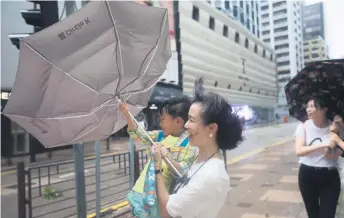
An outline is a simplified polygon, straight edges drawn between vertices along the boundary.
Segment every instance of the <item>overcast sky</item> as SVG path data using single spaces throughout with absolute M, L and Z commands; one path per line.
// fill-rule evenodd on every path
M 325 25 L 325 35 L 326 41 L 329 47 L 330 58 L 344 58 L 344 25 L 343 27 L 344 21 L 344 0 L 325 0 L 321 1 L 317 0 L 305 0 L 306 5 L 315 3 L 320 2 L 324 2 Z

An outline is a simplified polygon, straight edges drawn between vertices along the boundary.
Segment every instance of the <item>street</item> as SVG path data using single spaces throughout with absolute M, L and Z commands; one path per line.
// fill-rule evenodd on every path
M 51 218 L 64 217 L 69 217 L 76 213 L 75 204 L 75 194 L 74 165 L 71 163 L 60 166 L 59 170 L 59 174 L 56 174 L 56 170 L 53 166 L 50 170 L 50 183 L 53 188 L 62 193 L 62 197 L 57 198 L 54 200 L 47 200 L 39 195 L 39 182 L 37 178 L 38 174 L 38 170 L 32 170 L 31 176 L 32 178 L 32 197 L 33 217 L 47 217 Z M 248 156 L 258 150 L 277 142 L 284 141 L 291 138 L 297 123 L 279 124 L 279 125 L 248 129 L 244 131 L 245 140 L 237 149 L 228 152 L 227 157 L 228 162 L 238 159 L 246 158 L 251 159 L 255 156 L 249 157 Z M 113 157 L 101 158 L 101 181 L 102 196 L 101 200 L 102 208 L 113 205 L 116 200 L 120 198 L 124 198 L 129 188 L 129 176 L 124 173 L 123 165 L 119 169 L 119 164 L 113 162 Z M 2 211 L 2 217 L 17 217 L 16 180 L 16 173 L 8 174 L 2 175 L 2 181 L 7 182 L 2 184 L 2 207 L 7 209 Z M 85 161 L 86 191 L 87 195 L 86 200 L 89 213 L 94 211 L 95 203 L 95 176 L 94 161 Z M 48 185 L 48 177 L 46 176 L 41 179 L 41 186 Z M 41 168 L 40 176 L 47 175 L 47 168 Z M 43 196 L 44 189 L 43 187 L 40 192 Z

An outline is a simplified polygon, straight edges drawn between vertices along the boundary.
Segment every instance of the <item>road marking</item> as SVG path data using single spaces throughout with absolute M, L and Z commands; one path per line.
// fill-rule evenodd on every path
M 101 210 L 100 213 L 101 214 L 108 211 L 108 210 L 112 210 L 115 211 L 120 209 L 124 207 L 129 205 L 129 202 L 128 201 L 124 201 L 119 203 L 118 203 L 112 206 Z M 96 217 L 96 213 L 92 213 L 92 214 L 87 215 L 87 218 L 94 218 Z
M 70 173 L 66 174 L 59 176 L 59 178 L 65 178 L 70 177 L 75 175 L 75 173 Z M 84 170 L 85 173 L 89 172 L 89 170 Z
M 5 175 L 12 174 L 16 173 L 16 170 L 9 170 L 11 171 L 2 172 L 1 175 Z
M 286 138 L 280 141 L 267 145 L 249 152 L 243 154 L 231 159 L 227 161 L 227 165 L 230 165 L 238 162 L 249 157 L 257 154 L 267 149 L 267 148 L 274 147 L 281 145 L 293 140 L 294 137 L 286 137 Z
M 270 147 L 274 147 L 285 144 L 285 143 L 290 142 L 292 141 L 294 137 L 287 137 L 284 139 L 279 141 L 262 147 L 238 156 L 227 161 L 227 165 L 230 165 L 238 162 L 249 157 L 259 153 Z M 101 209 L 101 213 L 110 210 L 117 210 L 122 208 L 128 205 L 130 203 L 127 201 L 123 201 L 111 207 L 106 208 L 102 210 Z M 87 218 L 95 218 L 96 214 L 94 213 L 88 215 Z

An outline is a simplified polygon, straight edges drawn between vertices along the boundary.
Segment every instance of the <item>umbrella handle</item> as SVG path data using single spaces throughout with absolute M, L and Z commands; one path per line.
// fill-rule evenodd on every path
M 156 144 L 151 138 L 149 135 L 138 122 L 130 112 L 128 110 L 128 113 L 133 120 L 136 124 L 142 131 L 154 146 Z M 175 174 L 179 176 L 181 179 L 182 175 L 178 170 L 167 157 L 164 157 L 165 162 L 170 166 L 168 167 L 171 167 Z

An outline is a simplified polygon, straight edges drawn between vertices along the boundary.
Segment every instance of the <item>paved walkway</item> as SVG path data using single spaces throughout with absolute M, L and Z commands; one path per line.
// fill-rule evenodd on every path
M 287 143 L 280 146 L 269 148 L 253 157 L 228 166 L 228 171 L 231 177 L 231 190 L 227 198 L 226 202 L 219 215 L 218 218 L 226 218 L 230 217 L 241 218 L 307 218 L 307 217 L 297 183 L 297 177 L 299 165 L 294 151 L 294 147 L 292 143 Z M 341 197 L 341 203 L 338 205 L 337 218 L 344 217 L 343 197 Z

